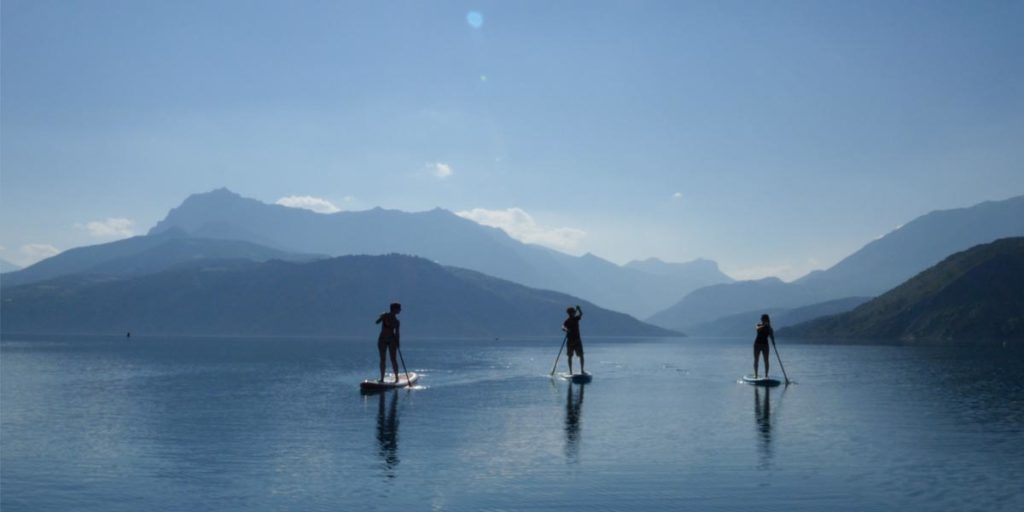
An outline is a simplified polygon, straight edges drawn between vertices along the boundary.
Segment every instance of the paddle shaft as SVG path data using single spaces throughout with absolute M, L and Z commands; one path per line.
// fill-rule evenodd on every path
M 411 386 L 412 384 L 406 365 L 404 361 L 404 356 L 403 356 L 399 345 L 397 349 L 403 368 L 406 374 L 407 380 L 407 386 Z M 397 375 L 396 378 L 397 381 Z
M 775 352 L 781 369 L 784 375 L 785 380 L 788 385 L 790 382 L 787 375 L 778 350 L 773 336 L 772 341 L 772 346 Z
M 559 361 L 561 352 L 564 348 L 567 341 L 567 336 L 563 338 L 563 342 L 561 346 L 554 362 L 552 370 L 550 374 L 550 375 L 554 375 L 554 374 L 556 370 L 558 361 Z

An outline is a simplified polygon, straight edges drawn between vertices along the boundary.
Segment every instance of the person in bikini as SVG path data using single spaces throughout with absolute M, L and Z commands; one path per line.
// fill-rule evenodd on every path
M 378 346 L 380 361 L 380 377 L 379 382 L 384 382 L 386 363 L 386 356 L 389 351 L 396 383 L 399 377 L 399 368 L 397 360 L 397 353 L 400 341 L 400 322 L 396 316 L 401 312 L 401 307 L 400 303 L 391 303 L 389 311 L 381 314 L 376 321 L 377 324 L 381 324 L 381 332 L 378 338 Z
M 581 374 L 584 373 L 584 355 L 582 342 L 580 332 L 579 322 L 583 315 L 580 306 L 576 304 L 575 308 L 571 307 L 567 308 L 568 317 L 563 323 L 562 330 L 566 333 L 569 373 L 573 374 L 573 366 L 572 359 L 574 353 L 578 354 L 580 362 Z
M 753 363 L 754 369 L 754 377 L 758 378 L 758 355 L 763 356 L 765 371 L 765 377 L 768 378 L 769 366 L 769 337 L 774 344 L 774 332 L 770 323 L 770 318 L 768 314 L 762 314 L 761 318 L 761 322 L 756 325 L 756 336 L 753 348 L 754 359 Z

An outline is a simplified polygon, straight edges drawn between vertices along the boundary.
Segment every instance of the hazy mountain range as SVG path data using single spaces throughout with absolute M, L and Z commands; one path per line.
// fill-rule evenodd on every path
M 867 245 L 828 269 L 812 273 L 789 284 L 774 278 L 715 285 L 694 291 L 670 307 L 648 318 L 649 322 L 668 328 L 689 332 L 697 325 L 708 326 L 720 318 L 757 310 L 768 311 L 793 308 L 857 296 L 876 296 L 898 285 L 953 253 L 1003 237 L 1024 236 L 1024 195 L 1005 200 L 988 202 L 965 208 L 933 212 L 913 220 Z
M 687 334 L 694 335 L 739 337 L 747 336 L 753 339 L 756 325 L 760 320 L 760 316 L 765 313 L 770 315 L 771 322 L 775 329 L 799 324 L 817 318 L 849 311 L 871 299 L 867 297 L 851 297 L 792 308 L 755 309 L 719 318 L 709 322 L 697 324 L 691 327 Z
M 205 257 L 241 258 L 262 261 L 269 259 L 306 260 L 315 255 L 333 256 L 362 254 L 375 255 L 394 253 L 416 255 L 444 264 L 471 269 L 529 286 L 560 291 L 589 299 L 600 306 L 645 317 L 693 290 L 711 284 L 733 281 L 712 262 L 704 259 L 686 263 L 668 263 L 652 260 L 620 266 L 590 254 L 576 257 L 539 246 L 519 242 L 497 228 L 486 227 L 442 209 L 412 213 L 377 208 L 369 211 L 324 214 L 246 199 L 223 188 L 208 193 L 192 195 L 150 230 L 148 236 L 71 250 L 4 277 L 3 286 L 13 286 L 73 273 L 119 271 L 125 258 L 133 259 L 130 266 L 138 270 L 160 270 L 170 264 Z M 172 256 L 166 248 L 158 248 L 169 234 L 176 238 L 195 238 L 193 255 L 179 245 Z
M 811 338 L 822 341 L 890 339 L 970 342 L 989 341 L 1024 340 L 1024 238 L 1016 237 L 981 245 L 953 255 L 897 287 L 847 313 L 817 319 L 777 332 L 781 336 Z
M 331 255 L 400 253 L 421 256 L 441 263 L 470 269 L 530 286 L 560 291 L 587 298 L 599 305 L 638 316 L 647 316 L 689 292 L 706 285 L 732 281 L 712 263 L 699 261 L 691 264 L 676 264 L 670 274 L 645 272 L 635 267 L 623 267 L 590 254 L 576 257 L 539 246 L 516 241 L 500 229 L 483 226 L 443 209 L 412 213 L 377 208 L 367 211 L 326 214 L 269 204 L 242 197 L 224 188 L 207 193 L 192 195 L 151 230 L 150 235 L 177 227 L 194 236 L 243 240 L 288 251 Z
M 142 334 L 318 336 L 357 335 L 374 338 L 379 328 L 373 321 L 397 297 L 403 302 L 402 323 L 408 337 L 443 336 L 550 336 L 558 340 L 566 307 L 582 303 L 584 311 L 583 327 L 585 336 L 660 336 L 677 334 L 641 322 L 627 315 L 603 309 L 579 298 L 556 292 L 534 289 L 469 270 L 442 266 L 419 257 L 389 255 L 385 256 L 349 256 L 304 262 L 228 260 L 202 260 L 143 275 L 108 275 L 80 274 L 4 289 L 1 312 L 5 332 L 80 333 L 122 334 L 128 331 Z
M 3 286 L 10 287 L 76 274 L 127 275 L 138 275 L 157 272 L 179 264 L 207 259 L 241 259 L 259 262 L 275 259 L 290 261 L 308 261 L 326 256 L 306 255 L 287 252 L 243 241 L 191 237 L 179 229 L 171 229 L 153 236 L 138 236 L 103 244 L 70 249 L 22 270 L 5 275 L 1 278 Z
M 310 268 L 326 272 L 322 281 L 344 273 L 331 266 L 315 266 L 321 261 L 335 261 L 334 265 L 350 265 L 361 260 L 329 258 L 340 255 L 410 254 L 441 264 L 446 274 L 477 283 L 503 282 L 498 298 L 521 295 L 529 302 L 546 293 L 561 292 L 559 302 L 590 302 L 608 309 L 637 313 L 671 306 L 650 317 L 650 322 L 671 330 L 705 335 L 746 336 L 761 313 L 772 313 L 777 328 L 848 311 L 909 278 L 952 253 L 1005 236 L 1024 236 L 1024 196 L 925 215 L 870 243 L 831 268 L 787 284 L 776 278 L 736 282 L 720 272 L 713 260 L 672 263 L 649 259 L 620 266 L 590 254 L 577 257 L 511 239 L 504 231 L 480 225 L 442 209 L 413 213 L 379 209 L 325 214 L 262 203 L 222 189 L 190 196 L 145 235 L 109 243 L 72 249 L 21 270 L 2 274 L 5 314 L 3 327 L 48 328 L 121 329 L 122 318 L 94 309 L 94 303 L 133 311 L 138 325 L 166 332 L 224 333 L 245 323 L 239 318 L 214 321 L 171 303 L 154 283 L 174 287 L 169 275 L 186 280 L 215 274 L 249 280 L 248 272 L 268 272 L 288 262 L 306 270 L 294 274 L 313 281 Z M 436 334 L 476 335 L 487 330 L 459 317 L 471 308 L 437 315 L 448 327 L 423 322 Z M 536 332 L 540 316 L 525 315 L 520 327 L 487 321 L 504 335 Z M 395 298 L 358 292 L 349 307 L 374 311 Z M 645 334 L 666 332 L 623 320 L 606 329 L 608 334 Z M 251 314 L 266 315 L 258 306 L 275 298 L 240 295 L 237 307 Z M 306 329 L 283 320 L 253 331 L 239 326 L 241 333 L 276 333 L 281 324 L 304 332 L 325 333 L 321 327 Z M 204 289 L 211 301 L 196 295 L 191 300 L 219 311 L 220 289 Z M 455 288 L 436 290 L 440 303 L 461 304 L 458 298 L 444 295 Z M 64 315 L 41 320 L 53 304 L 65 304 Z M 387 267 L 364 269 L 384 281 L 390 280 Z M 490 296 L 481 307 L 504 309 L 508 304 Z M 163 318 L 138 321 L 146 305 Z M 311 319 L 311 324 L 343 329 L 350 325 Z M 75 306 L 96 313 L 94 319 L 81 318 Z M 153 298 L 127 293 L 128 289 L 150 290 Z M 520 284 L 525 291 L 512 292 L 510 280 Z M 19 306 L 10 309 L 9 297 L 19 297 Z M 277 302 L 275 310 L 290 311 L 288 305 Z M 223 281 L 219 285 L 229 290 L 239 285 Z M 75 303 L 69 297 L 86 297 L 90 300 Z M 252 293 L 276 293 L 269 287 Z M 189 328 L 174 323 L 195 321 Z M 559 315 L 567 304 L 554 306 Z M 298 290 L 289 297 L 300 301 Z M 280 282 L 283 291 L 291 285 Z M 252 319 L 254 327 L 263 319 Z

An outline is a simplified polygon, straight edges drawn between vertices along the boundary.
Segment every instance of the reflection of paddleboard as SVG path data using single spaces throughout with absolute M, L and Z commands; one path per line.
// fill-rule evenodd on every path
M 588 383 L 593 379 L 592 374 L 586 373 L 572 374 L 565 372 L 563 372 L 558 374 L 559 377 L 563 379 L 568 380 L 574 383 Z
M 742 378 L 743 382 L 753 385 L 764 386 L 778 386 L 781 382 L 778 380 L 766 377 L 755 377 L 751 375 L 746 375 Z
M 375 380 L 364 380 L 360 385 L 360 389 L 364 391 L 372 391 L 406 387 L 416 382 L 420 376 L 414 372 L 408 372 L 408 378 L 406 373 L 401 373 L 396 383 L 393 374 L 386 374 L 383 382 Z

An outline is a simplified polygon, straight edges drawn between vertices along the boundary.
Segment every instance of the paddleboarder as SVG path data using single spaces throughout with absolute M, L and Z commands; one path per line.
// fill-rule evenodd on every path
M 378 338 L 378 346 L 380 361 L 380 377 L 379 382 L 383 383 L 385 372 L 387 351 L 389 352 L 394 372 L 396 384 L 399 378 L 398 353 L 400 338 L 400 322 L 397 317 L 401 310 L 401 303 L 390 303 L 389 311 L 381 314 L 376 321 L 377 324 L 381 324 L 381 332 Z
M 566 334 L 567 351 L 570 376 L 573 372 L 573 364 L 572 359 L 574 353 L 578 354 L 580 362 L 581 374 L 585 373 L 584 370 L 584 355 L 582 342 L 580 332 L 579 322 L 583 315 L 580 305 L 576 305 L 575 308 L 571 307 L 567 308 L 568 317 L 563 323 L 562 329 Z
M 772 343 L 775 342 L 773 330 L 770 323 L 770 318 L 768 314 L 761 314 L 761 322 L 756 325 L 756 336 L 753 348 L 754 359 L 753 363 L 754 371 L 754 377 L 758 378 L 758 358 L 759 354 L 763 356 L 765 371 L 765 377 L 768 378 L 769 368 L 769 337 Z

